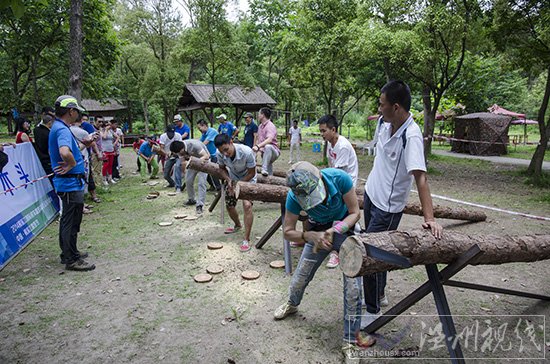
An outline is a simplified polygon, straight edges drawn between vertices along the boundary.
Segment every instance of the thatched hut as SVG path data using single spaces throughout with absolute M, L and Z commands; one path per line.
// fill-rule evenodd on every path
M 483 112 L 463 115 L 454 118 L 454 126 L 455 124 L 454 136 L 455 140 L 451 142 L 452 147 L 451 151 L 461 153 L 466 153 L 474 155 L 502 155 L 507 153 L 508 135 L 508 130 L 512 117 Z

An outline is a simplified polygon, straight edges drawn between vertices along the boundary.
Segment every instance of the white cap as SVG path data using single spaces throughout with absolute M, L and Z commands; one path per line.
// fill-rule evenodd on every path
M 217 116 L 216 119 L 222 119 L 227 120 L 227 118 L 226 114 L 221 114 Z

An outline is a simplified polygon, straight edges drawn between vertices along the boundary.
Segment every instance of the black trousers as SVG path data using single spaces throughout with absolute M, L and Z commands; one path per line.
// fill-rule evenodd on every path
M 62 212 L 59 228 L 59 243 L 61 250 L 61 260 L 66 264 L 70 264 L 79 259 L 80 254 L 77 248 L 77 238 L 81 223 L 83 214 L 84 200 L 84 191 L 75 191 L 73 192 L 59 192 L 57 193 L 61 200 Z
M 213 175 L 208 175 L 207 177 L 207 181 L 209 185 L 219 191 L 221 187 L 221 185 L 220 180 L 216 177 L 211 176 Z M 216 163 L 217 163 L 217 157 L 215 156 L 211 156 L 210 159 L 211 162 Z
M 115 154 L 113 162 L 112 174 L 112 178 L 115 178 L 120 179 L 119 168 L 118 170 L 119 164 L 119 155 L 117 155 Z
M 96 187 L 96 185 L 93 176 L 93 166 L 92 168 L 93 159 L 91 155 L 89 157 L 89 166 L 88 185 L 88 191 L 90 192 L 95 191 Z

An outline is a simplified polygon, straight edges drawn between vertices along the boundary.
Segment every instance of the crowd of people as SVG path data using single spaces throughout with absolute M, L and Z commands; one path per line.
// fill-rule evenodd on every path
M 416 182 L 424 217 L 423 228 L 430 229 L 436 238 L 441 238 L 442 228 L 434 219 L 432 202 L 426 175 L 422 133 L 410 114 L 411 96 L 409 87 L 403 81 L 390 81 L 381 90 L 379 101 L 380 118 L 375 131 L 376 154 L 373 167 L 365 184 L 363 229 L 359 222 L 361 216 L 356 193 L 359 169 L 356 153 L 350 142 L 338 132 L 339 122 L 333 115 L 325 115 L 318 120 L 319 133 L 327 143 L 328 168 L 320 170 L 309 162 L 300 160 L 301 131 L 295 120 L 289 132 L 290 152 L 287 184 L 290 188 L 286 201 L 283 229 L 285 239 L 303 247 L 299 263 L 290 283 L 288 300 L 275 310 L 274 319 L 281 320 L 296 312 L 309 283 L 324 260 L 328 257 L 328 268 L 339 265 L 338 251 L 340 247 L 332 244 L 334 234 L 352 235 L 360 231 L 377 232 L 397 229 L 413 182 Z M 258 111 L 258 125 L 252 113 L 245 113 L 243 139 L 239 140 L 239 129 L 222 114 L 218 116 L 218 129 L 212 128 L 206 120 L 196 122 L 201 134 L 200 139 L 190 139 L 190 130 L 179 115 L 175 115 L 173 125 L 168 125 L 161 137 L 147 136 L 139 139 L 131 145 L 136 155 L 137 171 L 145 183 L 147 178 L 156 179 L 161 164 L 166 186 L 180 192 L 187 188 L 187 206 L 195 206 L 197 216 L 203 213 L 208 183 L 213 191 L 226 187 L 226 209 L 234 225 L 223 230 L 227 235 L 242 231 L 243 238 L 239 246 L 242 252 L 250 251 L 250 239 L 254 218 L 252 201 L 242 200 L 243 222 L 239 216 L 234 190 L 237 182 L 257 183 L 257 158 L 261 160 L 260 173 L 265 176 L 273 175 L 273 164 L 281 155 L 277 139 L 277 130 L 271 119 L 271 109 L 263 108 Z M 91 124 L 84 110 L 72 96 L 64 95 L 56 99 L 55 108 L 44 108 L 41 122 L 34 130 L 34 141 L 30 133 L 30 122 L 18 119 L 16 142 L 33 142 L 45 171 L 52 174 L 51 181 L 61 200 L 62 211 L 59 234 L 61 261 L 70 270 L 85 271 L 95 269 L 94 265 L 85 260 L 88 254 L 77 249 L 77 237 L 84 209 L 84 193 L 86 188 L 92 200 L 99 203 L 93 179 L 92 164 L 102 160 L 101 172 L 103 185 L 116 184 L 119 177 L 119 154 L 125 139 L 115 119 L 110 121 L 97 119 Z M 389 303 L 385 293 L 387 275 L 386 271 L 357 278 L 343 277 L 344 320 L 343 353 L 348 359 L 357 348 L 357 333 L 380 316 L 381 308 Z M 185 168 L 190 156 L 216 163 L 226 177 L 222 181 L 203 172 Z M 304 213 L 307 217 L 300 230 L 297 222 Z M 365 342 L 370 346 L 375 340 L 371 338 Z M 363 303 L 367 313 L 362 314 Z M 194 192 L 196 180 L 198 193 Z

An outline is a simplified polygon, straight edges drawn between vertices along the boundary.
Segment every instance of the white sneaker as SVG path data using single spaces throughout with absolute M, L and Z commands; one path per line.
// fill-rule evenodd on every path
M 386 296 L 382 296 L 379 303 L 381 307 L 387 307 L 389 304 L 388 300 Z
M 113 184 L 117 184 L 117 183 L 114 179 L 110 179 L 112 180 L 109 180 L 109 183 Z
M 261 171 L 261 173 L 262 175 L 267 177 L 269 175 L 268 171 L 262 168 Z
M 285 318 L 290 315 L 296 313 L 298 310 L 297 306 L 292 305 L 287 302 L 280 306 L 275 310 L 274 317 L 276 320 L 280 320 Z
M 327 268 L 336 268 L 339 264 L 339 257 L 337 253 L 333 251 L 330 254 L 328 263 L 326 265 Z
M 181 193 L 181 189 L 180 188 L 176 188 L 176 193 Z
M 367 311 L 362 317 L 361 315 L 361 322 L 360 329 L 362 330 L 365 328 L 381 316 L 381 312 L 374 314 Z
M 107 180 L 103 180 L 103 184 L 104 186 L 108 186 L 109 184 L 109 182 Z

